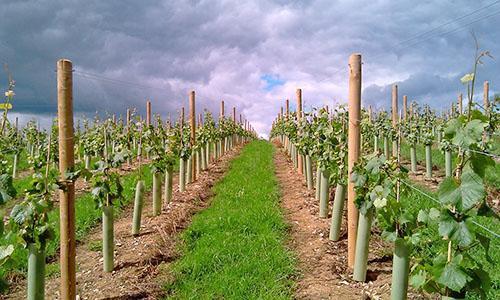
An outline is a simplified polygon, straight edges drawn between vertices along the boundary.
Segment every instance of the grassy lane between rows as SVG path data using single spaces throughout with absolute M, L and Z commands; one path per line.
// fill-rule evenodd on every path
M 270 143 L 263 141 L 254 141 L 244 148 L 240 156 L 233 161 L 227 175 L 214 187 L 216 195 L 210 207 L 195 216 L 191 225 L 182 235 L 183 242 L 181 246 L 183 256 L 171 266 L 169 277 L 173 280 L 165 284 L 168 296 L 175 299 L 292 299 L 293 277 L 295 271 L 293 254 L 285 248 L 287 229 L 279 203 L 279 194 L 272 157 L 274 149 Z

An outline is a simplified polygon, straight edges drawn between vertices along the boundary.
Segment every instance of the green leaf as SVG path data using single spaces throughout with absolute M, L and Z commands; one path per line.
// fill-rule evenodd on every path
M 485 194 L 483 182 L 480 176 L 475 173 L 471 170 L 467 170 L 462 174 L 460 186 L 454 178 L 448 177 L 440 184 L 438 193 L 440 202 L 444 204 L 454 205 L 461 211 L 465 211 L 475 206 L 484 198 Z
M 452 142 L 456 145 L 467 149 L 471 145 L 480 142 L 482 138 L 482 134 L 484 129 L 487 124 L 480 120 L 476 119 L 469 122 L 463 127 L 459 127 L 456 132 L 455 136 L 453 137 Z
M 443 204 L 447 204 L 456 205 L 460 200 L 461 195 L 460 194 L 459 186 L 455 179 L 452 177 L 446 177 L 439 186 L 438 195 L 439 200 Z
M 353 172 L 351 175 L 351 182 L 353 182 L 356 187 L 359 187 L 364 185 L 366 181 L 366 176 L 362 174 L 356 173 L 358 172 Z
M 475 173 L 479 175 L 483 179 L 485 175 L 485 170 L 490 166 L 495 166 L 495 161 L 490 157 L 480 153 L 472 152 L 470 162 L 471 162 L 471 166 Z
M 447 263 L 443 270 L 440 277 L 439 276 L 438 282 L 444 285 L 454 291 L 459 292 L 463 289 L 470 277 L 453 261 L 452 262 Z
M 12 198 L 16 196 L 16 191 L 13 185 L 13 180 L 11 175 L 7 174 L 4 174 L 0 175 L 0 205 L 1 205 L 12 199 Z
M 420 210 L 417 217 L 417 221 L 421 223 L 427 223 L 429 219 L 428 213 L 426 211 L 422 210 Z
M 439 222 L 438 227 L 438 231 L 440 235 L 447 239 L 451 238 L 452 234 L 454 233 L 457 228 L 457 222 L 448 214 L 443 214 Z
M 431 208 L 428 215 L 429 219 L 434 221 L 438 219 L 439 218 L 441 214 L 439 210 L 435 208 Z
M 426 282 L 427 273 L 425 271 L 421 270 L 416 274 L 411 276 L 409 282 L 414 288 L 419 289 L 423 288 Z
M 6 246 L 0 246 L 0 266 L 6 258 L 10 257 L 14 250 L 14 249 L 13 245 L 10 245 Z
M 462 222 L 458 222 L 454 232 L 453 233 L 451 239 L 456 242 L 457 242 L 460 247 L 466 247 L 470 245 L 473 242 L 474 238 L 473 234 L 469 229 L 468 224 L 464 221 L 460 221 Z
M 462 199 L 461 200 L 461 205 L 458 207 L 462 210 L 467 210 L 473 207 L 477 204 L 483 199 L 485 195 L 485 191 L 483 183 L 482 178 L 471 170 L 468 170 L 463 173 L 461 177 L 461 181 L 460 190 Z
M 453 137 L 456 133 L 457 130 L 462 126 L 460 121 L 457 119 L 451 119 L 451 120 L 447 122 L 446 126 L 444 131 L 445 137 L 449 138 Z
M 490 240 L 488 237 L 478 233 L 476 233 L 476 236 L 478 240 L 484 249 L 485 251 L 485 255 L 488 262 L 493 263 L 493 261 L 490 255 L 489 254 L 490 244 Z
M 381 235 L 382 239 L 383 239 L 389 242 L 395 242 L 397 239 L 397 233 L 394 231 L 383 231 Z

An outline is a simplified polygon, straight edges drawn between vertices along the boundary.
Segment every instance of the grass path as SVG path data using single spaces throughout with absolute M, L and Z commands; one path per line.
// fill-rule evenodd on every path
M 273 148 L 270 143 L 263 141 L 255 141 L 246 146 L 239 157 L 234 160 L 228 173 L 214 188 L 216 194 L 210 207 L 195 216 L 191 225 L 183 234 L 182 257 L 173 264 L 171 271 L 174 279 L 165 285 L 169 297 L 176 299 L 290 299 L 292 295 L 294 264 L 293 255 L 284 246 L 287 229 L 279 203 L 279 192 L 272 158 Z

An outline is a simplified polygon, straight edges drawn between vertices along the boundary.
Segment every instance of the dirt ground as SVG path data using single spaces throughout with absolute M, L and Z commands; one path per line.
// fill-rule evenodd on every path
M 159 299 L 162 295 L 162 284 L 164 280 L 159 277 L 161 268 L 166 268 L 179 254 L 176 247 L 179 237 L 178 233 L 189 225 L 192 215 L 198 211 L 208 206 L 212 195 L 212 186 L 222 177 L 229 166 L 229 162 L 239 153 L 240 147 L 236 147 L 215 164 L 211 164 L 208 171 L 203 171 L 196 182 L 188 185 L 184 193 L 179 192 L 177 183 L 179 177 L 174 176 L 174 183 L 173 202 L 163 206 L 162 214 L 156 217 L 152 216 L 151 193 L 146 193 L 140 236 L 134 237 L 131 233 L 133 203 L 127 207 L 115 221 L 115 267 L 113 272 L 109 273 L 103 272 L 101 246 L 102 229 L 100 226 L 92 231 L 83 243 L 77 245 L 77 293 L 80 299 Z M 54 276 L 46 281 L 46 299 L 59 299 L 59 276 Z M 25 282 L 21 282 L 6 299 L 21 299 L 26 298 Z
M 299 277 L 296 284 L 295 298 L 300 299 L 388 299 L 390 295 L 391 274 L 392 266 L 392 245 L 385 242 L 380 239 L 378 232 L 372 231 L 366 284 L 352 281 L 352 271 L 347 268 L 347 234 L 345 213 L 342 222 L 341 240 L 336 243 L 328 239 L 331 217 L 324 219 L 319 218 L 319 203 L 315 200 L 313 191 L 308 191 L 303 178 L 293 168 L 292 164 L 283 151 L 277 147 L 274 158 L 276 173 L 281 190 L 282 204 L 286 218 L 291 227 L 289 246 L 296 254 L 298 259 Z M 409 299 L 425 299 L 422 295 L 410 294 Z M 330 199 L 333 199 L 333 190 Z

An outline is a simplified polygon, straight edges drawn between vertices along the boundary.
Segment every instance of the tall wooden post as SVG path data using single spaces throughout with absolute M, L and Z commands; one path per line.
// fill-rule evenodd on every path
M 146 125 L 149 127 L 151 124 L 151 101 L 148 100 L 146 103 Z
M 221 100 L 220 111 L 220 117 L 224 117 L 225 113 L 225 107 L 224 102 L 225 101 Z
M 66 182 L 66 188 L 59 191 L 60 218 L 60 268 L 61 274 L 60 289 L 61 299 L 76 299 L 76 269 L 75 265 L 76 257 L 75 226 L 75 191 L 74 182 Z M 73 120 L 73 96 L 72 63 L 70 60 L 62 59 L 57 62 L 57 82 L 58 104 L 59 147 L 59 170 L 61 174 L 74 167 L 74 143 Z
M 487 81 L 485 81 L 483 85 L 483 103 L 484 109 L 486 113 L 489 111 L 489 82 Z
M 190 141 L 192 150 L 195 146 L 196 138 L 196 122 L 195 101 L 195 91 L 191 91 L 189 95 L 190 109 L 190 123 L 191 137 Z M 193 152 L 191 156 L 191 168 L 192 182 L 196 181 L 196 156 L 194 152 Z
M 458 101 L 457 99 L 458 107 L 458 114 L 461 115 L 463 114 L 463 97 L 461 92 L 458 96 Z
M 394 130 L 394 132 L 397 132 L 398 114 L 398 87 L 397 85 L 393 85 L 392 90 L 392 126 Z M 393 139 L 393 143 L 392 156 L 395 157 L 397 156 L 397 152 L 398 144 L 397 139 Z
M 131 117 L 131 113 L 130 109 L 127 109 L 126 118 L 127 129 L 131 128 L 130 127 Z
M 361 96 L 361 81 L 362 77 L 361 58 L 361 54 L 352 54 L 349 58 L 349 93 L 348 106 L 349 116 L 348 139 L 348 176 L 351 177 L 351 173 L 354 165 L 357 161 L 359 157 L 360 145 L 360 118 Z M 354 188 L 354 184 L 348 179 L 348 203 L 347 207 L 348 211 L 348 266 L 353 269 L 354 263 L 357 228 L 358 216 L 358 211 L 355 205 L 356 194 Z
M 408 116 L 407 109 L 408 111 L 407 102 L 407 95 L 404 95 L 403 98 L 403 119 L 406 121 L 408 117 Z
M 289 116 L 289 99 L 286 99 L 286 117 L 288 120 Z
M 296 91 L 297 105 L 297 120 L 299 123 L 302 118 L 302 91 L 301 89 L 297 89 Z M 298 156 L 297 165 L 298 173 L 302 175 L 303 173 L 303 163 L 302 154 L 299 153 Z

